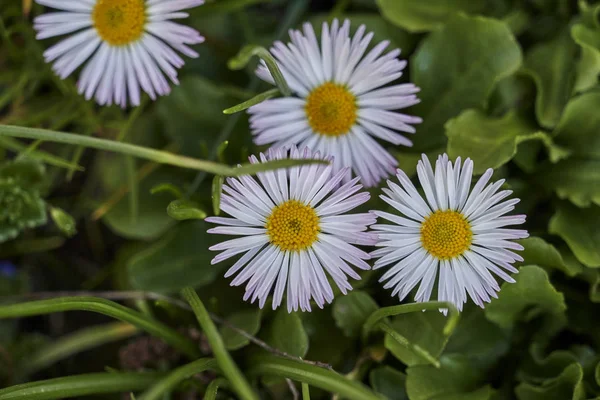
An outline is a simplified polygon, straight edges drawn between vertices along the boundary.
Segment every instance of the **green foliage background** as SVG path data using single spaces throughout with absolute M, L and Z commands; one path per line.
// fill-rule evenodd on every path
M 293 398 L 285 378 L 309 383 L 312 398 L 373 398 L 424 400 L 571 400 L 600 399 L 600 29 L 600 5 L 593 1 L 549 0 L 262 0 L 215 0 L 193 10 L 187 22 L 206 36 L 206 43 L 195 47 L 201 57 L 187 62 L 171 95 L 132 110 L 99 107 L 76 94 L 73 77 L 61 82 L 43 61 L 42 52 L 50 43 L 35 41 L 31 20 L 44 9 L 27 1 L 5 0 L 0 3 L 0 142 L 4 159 L 0 169 L 0 258 L 17 266 L 1 269 L 0 292 L 6 305 L 40 292 L 107 292 L 121 300 L 129 295 L 124 311 L 78 298 L 67 306 L 53 303 L 41 311 L 18 306 L 0 305 L 0 387 L 43 380 L 21 388 L 0 389 L 0 399 L 55 399 L 96 393 L 96 398 L 123 398 L 114 392 L 135 392 L 144 399 L 213 398 L 237 398 L 230 381 L 208 375 L 185 380 L 196 372 L 215 368 L 212 361 L 195 361 L 186 371 L 176 368 L 208 352 L 196 328 L 192 312 L 171 301 L 183 287 L 194 286 L 209 311 L 281 352 L 330 365 L 337 372 L 270 354 L 234 329 L 224 325 L 219 328 L 224 345 L 263 399 Z M 306 314 L 289 314 L 284 310 L 261 310 L 242 301 L 242 292 L 221 276 L 228 265 L 211 266 L 208 247 L 220 239 L 207 235 L 203 216 L 213 214 L 213 175 L 123 155 L 70 145 L 28 141 L 11 137 L 4 125 L 49 129 L 131 143 L 195 158 L 235 165 L 259 150 L 252 143 L 245 114 L 224 115 L 222 111 L 271 88 L 253 76 L 255 61 L 239 72 L 228 69 L 228 63 L 246 44 L 268 45 L 305 20 L 318 25 L 334 17 L 351 19 L 353 30 L 362 23 L 375 33 L 375 41 L 390 40 L 410 63 L 403 79 L 419 85 L 421 102 L 409 111 L 425 120 L 417 129 L 413 148 L 389 148 L 408 175 L 413 176 L 419 154 L 472 157 L 477 175 L 492 167 L 521 200 L 517 212 L 527 214 L 530 238 L 521 241 L 525 249 L 516 284 L 504 284 L 498 298 L 483 311 L 470 303 L 457 321 L 438 312 L 435 304 L 428 311 L 405 313 L 377 282 L 379 272 L 365 272 L 349 296 L 338 295 L 332 306 Z M 152 394 L 142 393 L 171 372 L 175 383 Z M 151 353 L 148 333 L 166 340 L 163 352 Z M 365 210 L 384 207 L 375 188 Z M 61 310 L 97 311 L 123 322 L 89 313 L 50 313 Z M 133 357 L 140 365 L 126 364 Z

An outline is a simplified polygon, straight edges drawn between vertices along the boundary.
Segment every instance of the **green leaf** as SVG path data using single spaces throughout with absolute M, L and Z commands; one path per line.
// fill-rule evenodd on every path
M 581 48 L 581 56 L 577 63 L 576 76 L 576 80 L 574 89 L 579 92 L 584 91 L 592 87 L 598 83 L 598 76 L 600 73 L 600 29 L 597 27 L 589 27 L 582 23 L 579 23 L 572 26 L 571 31 L 571 37 Z
M 241 329 L 252 335 L 256 335 L 260 329 L 261 317 L 262 313 L 260 309 L 251 309 L 249 310 L 239 311 L 227 318 L 227 321 L 236 327 Z M 227 326 L 223 326 L 220 330 L 225 346 L 228 350 L 236 350 L 242 348 L 251 342 L 248 339 Z
M 5 162 L 0 167 L 0 178 L 11 179 L 15 182 L 16 185 L 25 189 L 39 189 L 45 182 L 45 168 L 40 162 L 28 159 L 20 159 L 18 160 Z
M 410 366 L 407 370 L 407 380 L 406 378 L 407 392 L 410 400 L 489 400 L 492 394 L 492 390 L 488 386 L 480 388 L 478 384 L 481 372 L 477 370 L 464 358 L 457 355 L 455 356 L 445 356 L 440 359 L 441 363 L 441 367 L 437 368 L 427 365 Z
M 151 194 L 155 194 L 164 192 L 168 192 L 174 195 L 175 197 L 180 198 L 182 197 L 182 193 L 180 188 L 178 186 L 168 183 L 161 183 L 151 188 L 150 192 Z
M 332 314 L 336 324 L 344 333 L 347 337 L 356 337 L 360 335 L 363 324 L 367 319 L 378 307 L 376 302 L 366 293 L 362 291 L 351 291 L 348 295 L 339 297 L 335 301 L 332 311 Z
M 523 266 L 515 277 L 517 283 L 503 283 L 498 298 L 492 300 L 485 310 L 485 314 L 488 319 L 502 327 L 510 327 L 527 311 L 525 318 L 530 319 L 541 313 L 548 313 L 558 317 L 562 316 L 566 308 L 563 294 L 557 291 L 550 283 L 547 272 L 537 266 Z
M 279 89 L 272 89 L 259 94 L 252 98 L 244 102 L 224 110 L 223 111 L 224 114 L 232 114 L 243 111 L 266 100 L 270 99 L 276 96 L 280 93 Z
M 371 370 L 369 377 L 369 381 L 374 390 L 382 394 L 391 400 L 409 400 L 409 399 L 406 393 L 406 375 L 389 366 L 384 366 Z
M 541 126 L 548 128 L 554 128 L 558 123 L 564 108 L 570 98 L 574 84 L 574 77 L 576 46 L 567 32 L 561 32 L 555 39 L 535 46 L 526 53 L 524 64 L 524 70 L 533 78 L 537 88 L 537 92 L 535 109 L 537 118 Z
M 179 221 L 193 219 L 203 219 L 207 217 L 207 213 L 200 209 L 198 204 L 194 201 L 183 199 L 178 199 L 171 201 L 167 207 L 167 212 L 170 217 Z
M 160 240 L 133 256 L 127 263 L 127 269 L 132 286 L 137 289 L 141 290 L 161 292 L 172 292 L 190 285 L 197 287 L 211 283 L 221 271 L 221 267 L 211 266 L 210 262 L 214 255 L 207 248 L 216 243 L 219 239 L 216 235 L 211 235 L 206 232 L 208 227 L 204 221 L 190 221 L 179 224 Z
M 572 277 L 578 274 L 582 271 L 581 267 L 578 268 L 574 265 L 565 263 L 561 254 L 553 245 L 538 237 L 530 237 L 519 241 L 519 242 L 525 249 L 519 254 L 524 258 L 523 265 L 538 265 L 540 266 L 559 270 Z
M 474 163 L 474 173 L 480 174 L 489 168 L 497 168 L 511 160 L 517 151 L 517 145 L 522 138 L 534 132 L 535 128 L 522 119 L 514 112 L 507 113 L 503 118 L 490 117 L 477 110 L 466 110 L 457 117 L 446 123 L 446 134 L 448 138 L 448 154 L 450 158 L 463 157 L 470 157 Z
M 594 206 L 585 209 L 581 209 L 567 203 L 560 203 L 556 212 L 551 219 L 549 225 L 549 232 L 560 236 L 568 245 L 580 262 L 589 267 L 600 267 L 600 228 L 600 207 Z
M 407 339 L 412 345 L 424 350 L 433 357 L 437 359 L 442 352 L 448 340 L 448 336 L 444 334 L 444 328 L 446 324 L 446 317 L 441 312 L 434 310 L 435 311 L 416 312 L 399 315 L 393 318 L 390 325 L 395 331 Z M 397 358 L 408 366 L 424 364 L 430 364 L 430 361 L 425 359 L 418 353 L 395 340 L 390 334 L 385 334 L 384 346 Z
M 600 158 L 600 135 L 598 135 L 598 126 L 600 126 L 600 116 L 597 111 L 600 106 L 600 92 L 589 92 L 573 98 L 569 102 L 566 107 L 563 115 L 554 133 L 556 137 L 555 140 L 560 144 L 572 150 L 575 155 L 587 158 Z
M 243 48 L 240 51 L 236 56 L 228 61 L 228 66 L 230 69 L 237 70 L 243 69 L 248 63 L 253 56 L 257 56 L 265 63 L 279 90 L 283 96 L 291 96 L 291 91 L 284 77 L 279 68 L 275 59 L 268 50 L 260 46 L 254 45 L 248 45 Z
M 274 316 L 267 341 L 271 346 L 289 354 L 299 357 L 304 357 L 308 351 L 309 345 L 309 341 L 308 336 L 304 328 L 299 314 L 295 313 L 289 313 L 282 307 Z
M 568 200 L 579 207 L 588 207 L 592 204 L 600 205 L 600 158 L 596 159 L 585 159 L 573 157 L 553 165 L 547 165 L 538 176 L 541 184 L 555 191 L 559 198 Z
M 491 322 L 486 319 L 483 310 L 475 306 L 468 305 L 462 313 L 461 318 L 453 334 L 450 338 L 444 350 L 444 355 L 458 354 L 469 359 L 472 365 L 483 370 L 486 370 L 494 365 L 501 357 L 505 355 L 510 348 L 510 337 L 508 333 L 497 325 Z
M 521 383 L 515 390 L 519 400 L 582 400 L 586 399 L 583 381 L 583 371 L 580 364 L 574 363 L 565 369 L 558 377 L 544 381 L 540 386 L 535 385 L 528 383 Z
M 40 196 L 37 190 L 20 187 L 13 178 L 0 178 L 0 243 L 17 237 L 21 231 L 27 228 L 33 228 L 47 223 L 46 203 Z
M 217 175 L 213 178 L 212 187 L 212 198 L 213 212 L 216 216 L 220 214 L 220 205 L 222 192 L 222 188 L 224 181 L 224 177 Z
M 415 149 L 419 151 L 431 150 L 445 145 L 444 124 L 464 110 L 483 106 L 497 82 L 513 73 L 520 67 L 522 60 L 521 50 L 513 35 L 505 24 L 495 19 L 458 15 L 450 18 L 447 24 L 441 29 L 433 32 L 423 41 L 411 60 L 412 78 L 415 84 L 421 88 L 420 97 L 422 102 L 414 107 L 414 114 L 422 116 L 424 121 L 418 128 L 418 132 L 425 133 L 412 136 Z
M 376 0 L 383 16 L 394 24 L 411 32 L 421 32 L 433 30 L 440 27 L 453 15 L 460 12 L 471 13 L 476 13 L 480 11 L 485 7 L 485 0 L 430 0 L 426 1 L 414 0 Z
M 77 232 L 76 227 L 76 223 L 74 218 L 63 210 L 59 208 L 55 207 L 51 207 L 50 212 L 51 217 L 54 222 L 61 231 L 68 237 L 74 236 Z

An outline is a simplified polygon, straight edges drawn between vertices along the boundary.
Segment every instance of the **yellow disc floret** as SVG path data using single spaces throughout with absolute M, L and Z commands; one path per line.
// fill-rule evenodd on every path
M 327 82 L 313 90 L 308 96 L 305 108 L 309 124 L 314 132 L 324 135 L 331 136 L 338 136 L 347 134 L 356 121 L 357 115 L 356 97 L 346 87 L 331 82 Z
M 472 232 L 469 223 L 463 215 L 458 212 L 449 210 L 443 211 L 438 210 L 426 218 L 421 226 L 421 241 L 423 246 L 430 254 L 439 259 L 452 259 L 462 254 L 470 247 L 472 239 Z
M 271 243 L 284 251 L 298 251 L 306 249 L 314 243 L 319 232 L 319 218 L 312 207 L 296 200 L 290 200 L 281 204 L 274 208 L 266 223 L 266 227 Z
M 125 45 L 135 41 L 142 35 L 146 21 L 146 13 L 145 0 L 98 0 L 93 10 L 92 15 L 93 24 L 102 40 L 112 45 L 117 46 Z

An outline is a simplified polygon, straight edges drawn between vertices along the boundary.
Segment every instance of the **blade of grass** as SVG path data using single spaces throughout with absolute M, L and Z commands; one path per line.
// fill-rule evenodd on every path
M 314 386 L 322 389 L 331 393 L 338 394 L 343 398 L 353 400 L 381 400 L 381 397 L 374 393 L 370 388 L 359 382 L 350 380 L 334 371 L 270 355 L 265 354 L 255 357 L 252 361 L 253 366 L 249 372 L 250 376 L 274 376 L 283 378 L 287 378 Z
M 197 159 L 141 146 L 104 139 L 48 130 L 7 125 L 0 125 L 0 137 L 8 136 L 42 140 L 52 142 L 83 146 L 91 148 L 119 153 L 153 161 L 158 163 L 167 164 L 179 167 L 199 170 L 218 175 L 231 176 L 237 176 L 275 169 L 317 163 L 324 163 L 323 160 L 298 159 L 294 160 L 278 160 L 255 164 L 244 164 L 239 167 L 233 167 L 210 161 Z
M 217 362 L 211 358 L 203 358 L 180 367 L 170 372 L 167 376 L 156 383 L 151 387 L 145 391 L 142 395 L 138 397 L 138 400 L 158 400 L 162 399 L 164 395 L 168 394 L 172 390 L 182 381 L 198 373 L 208 370 L 215 370 L 217 367 Z
M 17 385 L 2 389 L 0 389 L 0 400 L 48 400 L 70 398 L 80 398 L 87 395 L 115 393 L 137 391 L 145 388 L 164 376 L 164 373 L 117 373 L 112 372 L 108 373 L 97 373 L 77 375 L 33 382 Z
M 36 150 L 29 153 L 28 156 L 41 161 L 49 165 L 61 168 L 70 169 L 78 171 L 84 171 L 84 168 L 75 162 L 71 162 L 49 153 L 40 150 Z M 28 146 L 24 145 L 14 138 L 8 137 L 0 137 L 0 147 L 16 152 L 21 152 L 27 149 Z
M 97 347 L 110 342 L 116 341 L 130 337 L 140 331 L 134 326 L 128 323 L 117 322 L 104 325 L 85 328 L 49 343 L 24 359 L 23 361 L 17 368 L 20 375 L 30 375 L 70 356 L 89 349 Z
M 258 400 L 258 396 L 254 392 L 250 385 L 239 369 L 226 349 L 223 341 L 216 327 L 212 321 L 204 305 L 193 288 L 187 287 L 182 290 L 182 295 L 189 303 L 197 319 L 199 324 L 206 336 L 220 369 L 225 376 L 231 383 L 232 388 L 242 400 Z
M 198 347 L 195 343 L 162 323 L 133 310 L 111 301 L 99 298 L 89 297 L 64 297 L 62 298 L 36 301 L 0 306 L 0 319 L 11 318 L 18 318 L 68 311 L 88 311 L 100 313 L 132 324 L 163 340 L 192 359 L 198 358 L 200 354 Z

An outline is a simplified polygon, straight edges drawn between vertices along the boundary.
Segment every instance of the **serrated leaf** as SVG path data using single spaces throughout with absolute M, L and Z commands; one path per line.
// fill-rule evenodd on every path
M 261 317 L 262 313 L 260 309 L 251 309 L 237 312 L 228 317 L 226 320 L 236 327 L 241 329 L 252 335 L 256 335 L 260 329 Z M 222 326 L 220 330 L 222 338 L 225 344 L 225 347 L 229 350 L 236 350 L 241 348 L 250 343 L 249 339 L 226 326 Z
M 481 378 L 481 371 L 476 370 L 467 359 L 458 355 L 454 356 L 445 356 L 440 359 L 441 363 L 441 367 L 437 368 L 427 365 L 422 365 L 412 366 L 407 369 L 407 378 L 406 382 L 408 395 L 410 400 L 489 400 L 493 392 L 489 387 L 479 387 L 479 382 Z
M 542 127 L 554 128 L 558 123 L 564 108 L 570 98 L 574 83 L 574 75 L 576 48 L 575 44 L 567 32 L 561 32 L 555 39 L 535 46 L 528 51 L 525 56 L 524 69 L 533 78 L 537 88 L 537 92 L 535 108 L 538 121 Z
M 303 326 L 300 316 L 296 313 L 289 313 L 282 307 L 275 315 L 269 333 L 267 342 L 272 346 L 291 355 L 299 357 L 304 357 L 308 351 L 309 345 L 309 341 L 308 336 Z
M 448 339 L 443 332 L 447 319 L 442 313 L 437 311 L 414 312 L 395 316 L 392 320 L 390 324 L 393 329 L 408 340 L 412 345 L 417 346 L 429 353 L 432 357 L 437 358 L 442 352 Z M 384 341 L 385 347 L 397 358 L 408 366 L 424 364 L 430 364 L 430 362 L 406 346 L 399 343 L 390 335 L 386 333 Z
M 414 114 L 423 117 L 424 122 L 418 127 L 418 131 L 426 134 L 411 136 L 415 149 L 419 151 L 429 150 L 443 146 L 446 141 L 444 134 L 444 124 L 467 108 L 477 108 L 483 106 L 495 85 L 499 80 L 510 75 L 520 67 L 522 60 L 521 50 L 513 35 L 505 24 L 495 19 L 458 15 L 450 18 L 444 27 L 431 33 L 422 43 L 411 59 L 411 72 L 414 83 L 422 89 L 419 95 L 422 102 L 414 107 Z
M 581 48 L 581 56 L 577 63 L 576 78 L 574 89 L 577 91 L 584 91 L 592 87 L 598 83 L 598 76 L 600 73 L 600 30 L 596 27 L 589 27 L 582 23 L 579 23 L 572 26 L 571 31 L 571 37 Z
M 0 181 L 0 243 L 17 237 L 23 229 L 36 227 L 45 224 L 47 221 L 46 204 L 37 191 L 33 189 L 29 190 L 16 185 L 15 181 L 11 178 L 2 178 Z
M 17 159 L 19 160 L 5 162 L 0 167 L 0 178 L 11 179 L 13 180 L 15 184 L 25 189 L 39 189 L 43 184 L 45 180 L 45 168 L 40 162 L 29 159 Z
M 369 375 L 369 381 L 374 390 L 380 393 L 390 400 L 409 400 L 409 399 L 406 393 L 406 375 L 403 373 L 389 366 L 383 366 L 372 370 Z
M 348 295 L 339 297 L 335 301 L 332 311 L 332 314 L 337 326 L 343 331 L 346 336 L 351 337 L 357 337 L 361 332 L 362 326 L 371 313 L 377 310 L 378 306 L 376 302 L 366 293 L 362 291 L 351 291 Z
M 479 111 L 470 109 L 465 111 L 455 118 L 447 122 L 445 126 L 448 139 L 448 154 L 450 158 L 463 157 L 470 157 L 474 163 L 474 173 L 479 174 L 490 168 L 497 168 L 511 160 L 516 153 L 519 139 L 534 132 L 535 128 L 518 116 L 515 112 L 511 112 L 500 118 L 490 117 Z
M 570 276 L 574 276 L 580 273 L 582 268 L 565 263 L 561 254 L 553 245 L 538 237 L 530 237 L 525 239 L 519 240 L 519 242 L 525 249 L 519 253 L 524 259 L 523 264 L 536 265 L 559 270 Z
M 580 262 L 589 267 L 600 267 L 600 228 L 600 207 L 594 206 L 584 209 L 578 208 L 568 203 L 562 203 L 558 205 L 557 210 L 551 219 L 549 225 L 549 232 L 558 235 L 567 242 L 568 246 Z
M 566 308 L 563 294 L 557 291 L 552 285 L 549 280 L 548 275 L 543 269 L 537 266 L 525 266 L 520 269 L 519 273 L 515 275 L 516 283 L 503 283 L 497 299 L 493 299 L 489 305 L 485 308 L 485 314 L 488 319 L 502 327 L 509 327 L 522 317 L 523 312 L 527 311 L 525 318 L 530 319 L 542 313 L 546 313 L 558 316 L 563 315 Z
M 519 400 L 585 400 L 585 392 L 583 384 L 583 370 L 580 364 L 574 363 L 566 368 L 558 377 L 544 381 L 540 386 L 535 385 L 528 383 L 521 383 L 515 390 Z
M 170 202 L 167 208 L 167 212 L 170 217 L 179 221 L 193 219 L 203 219 L 207 217 L 206 211 L 205 213 L 199 206 L 196 202 L 190 200 L 182 199 L 178 199 Z
M 411 32 L 420 32 L 429 31 L 440 27 L 447 21 L 449 17 L 459 12 L 470 13 L 476 13 L 480 11 L 485 7 L 485 0 L 430 0 L 426 1 L 414 0 L 377 0 L 377 4 L 383 16 L 396 25 Z
M 191 221 L 180 223 L 161 239 L 136 254 L 128 260 L 126 266 L 131 284 L 135 289 L 160 292 L 174 292 L 188 286 L 197 287 L 211 283 L 221 271 L 219 267 L 210 265 L 210 262 L 214 255 L 207 248 L 220 239 L 207 233 L 208 225 L 202 221 Z

